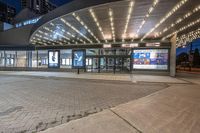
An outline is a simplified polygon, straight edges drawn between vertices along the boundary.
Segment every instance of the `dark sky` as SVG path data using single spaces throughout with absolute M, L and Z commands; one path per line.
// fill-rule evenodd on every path
M 59 6 L 71 1 L 73 0 L 49 0 L 53 3 L 54 3 Z
M 17 12 L 21 11 L 20 10 L 20 0 L 0 0 L 2 2 L 10 5 L 16 8 Z
M 20 0 L 0 0 L 0 1 L 8 4 L 15 7 L 18 13 L 21 9 Z M 50 0 L 51 2 L 59 6 L 60 6 L 68 2 L 73 1 L 71 0 Z
M 177 50 L 177 55 L 178 55 L 184 52 L 187 53 L 189 53 L 190 49 L 190 45 L 186 46 L 188 47 L 182 48 L 177 48 L 176 52 Z M 196 39 L 196 40 L 192 42 L 192 50 L 196 50 L 194 49 L 198 48 L 200 52 L 200 39 Z

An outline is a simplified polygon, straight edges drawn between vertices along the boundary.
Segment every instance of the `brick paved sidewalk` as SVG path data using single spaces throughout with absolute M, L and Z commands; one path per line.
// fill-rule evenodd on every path
M 37 131 L 43 130 L 47 128 L 56 126 L 66 122 L 86 116 L 123 103 L 145 96 L 167 87 L 167 85 L 162 83 L 154 83 L 134 84 L 130 82 L 117 81 L 93 80 L 81 79 L 55 78 L 51 78 L 36 76 L 37 77 L 12 76 L 0 75 L 0 133 L 21 133 L 26 132 L 31 133 Z
M 104 73 L 82 73 L 78 75 L 78 74 L 70 72 L 34 72 L 12 71 L 0 71 L 0 75 L 8 75 L 21 76 L 25 76 L 42 77 L 68 78 L 83 79 L 88 79 L 103 80 L 120 81 L 131 81 L 135 83 L 138 82 L 152 82 L 169 83 L 186 83 L 188 82 L 179 79 L 168 76 L 149 75 L 133 74 L 122 74 Z

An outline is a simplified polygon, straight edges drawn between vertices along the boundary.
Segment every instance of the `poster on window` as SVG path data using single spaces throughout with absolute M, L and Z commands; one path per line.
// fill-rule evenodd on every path
M 85 68 L 85 50 L 74 50 L 73 49 L 72 54 L 73 62 L 72 60 L 73 63 L 72 64 L 73 68 Z
M 48 54 L 48 58 L 49 56 L 48 61 L 49 61 L 48 64 L 49 68 L 59 68 L 60 67 L 59 58 L 59 51 L 57 50 L 55 51 L 49 51 Z
M 168 70 L 168 57 L 169 57 L 168 53 L 169 53 L 168 49 L 136 49 L 138 50 L 134 50 L 132 55 L 133 63 L 133 69 L 145 69 L 162 70 Z

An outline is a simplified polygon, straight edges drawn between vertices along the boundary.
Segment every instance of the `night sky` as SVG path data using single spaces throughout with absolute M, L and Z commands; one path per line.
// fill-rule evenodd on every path
M 18 13 L 21 9 L 20 0 L 0 0 L 0 1 L 8 4 L 16 8 L 16 10 Z M 73 0 L 50 0 L 51 2 L 58 6 L 60 6 Z
M 0 0 L 2 2 L 10 5 L 16 8 L 16 11 L 19 12 L 21 7 L 20 4 L 20 0 Z
M 177 48 L 176 53 L 177 51 L 177 55 L 180 55 L 182 53 L 189 53 L 190 49 L 190 45 L 188 45 L 184 48 Z M 194 49 L 198 48 L 200 52 L 200 38 L 195 40 L 192 42 L 192 50 L 196 50 Z

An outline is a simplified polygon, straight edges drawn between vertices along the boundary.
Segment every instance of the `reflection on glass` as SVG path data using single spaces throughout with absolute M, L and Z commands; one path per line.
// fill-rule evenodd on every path
M 100 50 L 96 49 L 87 49 L 86 51 L 86 55 L 98 55 L 100 53 L 98 51 Z
M 48 66 L 48 51 L 46 50 L 39 50 L 38 53 L 38 67 L 41 68 L 47 68 Z
M 66 50 L 60 50 L 60 56 L 61 60 L 60 58 L 61 62 L 61 66 L 59 67 L 64 68 L 71 68 L 72 66 L 72 50 L 68 50 L 70 49 Z

